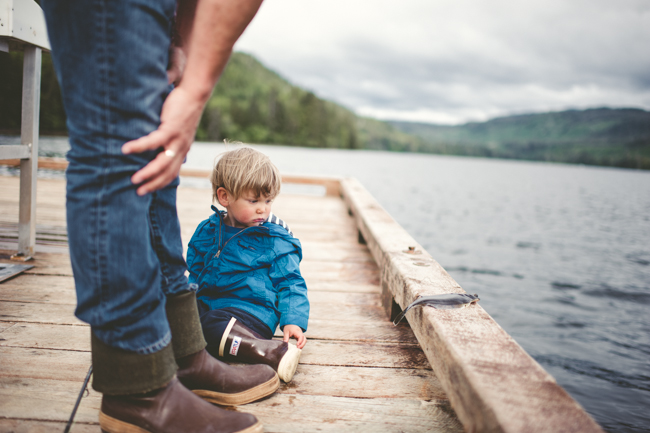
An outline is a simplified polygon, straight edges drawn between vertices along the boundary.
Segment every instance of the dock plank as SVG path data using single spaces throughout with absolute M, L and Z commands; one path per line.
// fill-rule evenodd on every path
M 1 322 L 0 320 L 0 333 L 2 333 L 12 327 L 16 323 L 10 322 Z
M 4 418 L 15 418 L 25 420 L 35 420 L 67 422 L 69 418 L 85 378 L 85 373 L 81 380 L 75 381 L 48 379 L 41 379 L 0 376 L 0 409 Z M 101 402 L 101 395 L 89 388 L 89 395 L 83 399 L 75 418 L 75 422 L 98 423 L 98 412 Z
M 431 369 L 429 362 L 419 346 L 397 343 L 327 341 L 311 340 L 303 350 L 300 360 L 301 365 L 303 364 L 337 366 L 344 366 L 396 368 Z
M 38 265 L 29 270 L 25 271 L 25 274 L 42 275 L 49 275 L 72 276 L 72 270 L 69 257 L 67 253 L 52 253 L 38 252 L 33 259 L 28 264 Z M 0 250 L 0 263 L 16 264 L 8 258 L 16 251 L 6 250 Z
M 379 270 L 366 245 L 358 244 L 358 231 L 344 203 L 337 197 L 323 197 L 280 195 L 274 206 L 274 212 L 287 221 L 303 244 L 302 272 L 308 284 L 311 309 L 307 343 L 293 381 L 283 386 L 270 398 L 236 409 L 255 414 L 262 422 L 267 432 L 303 432 L 316 431 L 377 432 L 422 431 L 461 432 L 462 428 L 437 377 L 407 323 L 392 326 L 383 313 Z M 53 219 L 49 221 L 40 214 L 43 233 L 33 263 L 35 268 L 0 285 L 0 431 L 50 431 L 63 429 L 79 392 L 90 363 L 89 327 L 74 316 L 76 298 L 69 257 L 65 252 L 43 252 L 44 242 L 59 239 L 65 226 L 64 181 L 47 179 L 38 196 L 39 211 L 51 212 Z M 210 190 L 180 187 L 178 206 L 184 245 L 188 241 L 198 223 L 209 216 Z M 99 432 L 97 415 L 102 396 L 91 388 L 82 400 L 72 432 Z M 5 189 L 5 178 L 0 177 L 0 205 L 11 204 L 0 212 L 3 233 L 11 230 L 18 217 L 11 214 L 17 207 L 17 181 L 9 180 L 11 188 Z M 0 250 L 0 261 L 7 262 L 12 250 Z M 12 240 L 5 237 L 2 246 Z
M 427 402 L 417 399 L 363 399 L 322 396 L 289 395 L 277 393 L 271 398 L 239 408 L 238 410 L 252 413 L 264 423 L 265 432 L 273 432 L 300 433 L 308 431 L 329 432 L 335 433 L 350 432 L 463 432 L 462 427 L 447 404 L 438 402 Z M 287 413 L 296 422 L 286 423 Z
M 420 399 L 424 401 L 441 400 L 446 400 L 446 395 L 442 389 L 433 371 L 424 369 L 372 368 L 307 365 L 301 365 L 299 370 L 290 384 L 282 383 L 281 392 L 285 394 L 316 395 L 327 395 L 337 397 L 362 398 L 391 398 Z
M 0 322 L 0 347 L 19 347 L 82 351 L 90 351 L 90 332 L 86 324 L 62 325 L 22 322 Z M 399 343 L 415 345 L 417 341 L 409 327 L 401 324 L 395 328 L 392 324 L 379 324 L 360 322 L 354 322 L 353 327 L 346 323 L 332 323 L 332 321 L 315 319 L 310 321 L 309 328 L 306 335 L 309 341 L 314 340 L 330 341 Z M 276 336 L 281 336 L 281 332 L 276 332 Z
M 16 377 L 38 379 L 50 379 L 79 382 L 83 382 L 91 363 L 90 352 L 26 348 L 0 347 L 0 377 Z
M 44 323 L 68 325 L 86 325 L 74 316 L 75 305 L 66 304 L 55 304 L 24 302 L 0 301 L 0 320 L 16 322 L 23 322 Z
M 73 277 L 53 275 L 48 278 L 48 284 L 44 287 L 41 276 L 33 274 L 26 274 L 18 278 L 14 278 L 3 282 L 0 286 L 0 301 L 12 301 L 33 302 L 50 303 L 69 304 L 76 305 L 76 298 L 74 286 L 74 282 Z
M 61 432 L 65 429 L 67 422 L 62 421 L 58 422 L 38 421 L 18 419 L 0 419 L 0 432 L 15 433 L 49 433 L 54 431 Z M 87 424 L 75 423 L 71 428 L 70 433 L 100 433 L 101 430 L 97 424 Z
M 90 330 L 87 324 L 71 325 L 60 325 L 36 323 L 17 323 L 0 334 L 0 347 L 27 348 L 34 348 L 67 351 L 90 351 Z

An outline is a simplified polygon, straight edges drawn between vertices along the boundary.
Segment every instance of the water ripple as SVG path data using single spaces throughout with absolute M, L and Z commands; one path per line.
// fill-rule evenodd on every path
M 572 373 L 604 380 L 622 388 L 636 389 L 646 391 L 650 391 L 650 376 L 639 374 L 628 374 L 602 367 L 594 362 L 582 360 L 567 358 L 555 355 L 543 355 L 535 357 L 536 361 L 545 366 L 561 368 Z
M 607 298 L 638 303 L 646 305 L 650 303 L 650 293 L 646 292 L 636 291 L 634 292 L 626 291 L 609 286 L 603 285 L 601 288 L 586 290 L 582 292 L 583 294 L 598 298 Z

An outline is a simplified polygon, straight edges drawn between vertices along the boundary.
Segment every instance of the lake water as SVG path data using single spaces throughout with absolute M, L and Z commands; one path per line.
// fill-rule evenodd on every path
M 360 180 L 390 214 L 470 293 L 479 293 L 482 307 L 529 353 L 609 432 L 650 432 L 650 172 L 620 169 L 474 158 L 380 152 L 293 148 L 277 146 L 254 146 L 269 155 L 283 173 L 353 176 Z M 215 155 L 225 149 L 223 144 L 196 143 L 188 156 L 188 167 L 210 168 Z M 53 156 L 65 151 L 65 139 L 42 139 L 41 153 Z

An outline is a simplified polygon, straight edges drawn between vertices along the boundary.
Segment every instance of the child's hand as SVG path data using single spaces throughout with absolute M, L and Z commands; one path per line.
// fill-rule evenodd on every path
M 291 337 L 295 338 L 297 341 L 297 346 L 300 350 L 305 346 L 307 339 L 304 335 L 302 330 L 299 326 L 295 325 L 285 325 L 283 328 L 284 335 L 283 340 L 284 342 L 288 342 Z

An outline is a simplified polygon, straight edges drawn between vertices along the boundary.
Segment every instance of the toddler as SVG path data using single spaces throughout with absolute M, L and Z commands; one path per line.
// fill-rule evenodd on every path
M 309 310 L 306 285 L 299 268 L 302 255 L 301 245 L 284 222 L 271 213 L 272 201 L 280 193 L 281 179 L 278 171 L 267 156 L 251 148 L 243 147 L 225 153 L 216 164 L 211 177 L 213 197 L 226 211 L 212 207 L 214 214 L 198 226 L 189 244 L 187 256 L 190 283 L 198 284 L 197 299 L 204 336 L 208 344 L 207 349 L 213 355 L 226 360 L 269 365 L 275 369 L 282 380 L 288 382 L 292 379 L 299 361 L 301 350 L 305 345 Z M 278 324 L 283 332 L 283 341 L 271 340 Z M 297 347 L 289 342 L 290 337 L 297 340 Z

